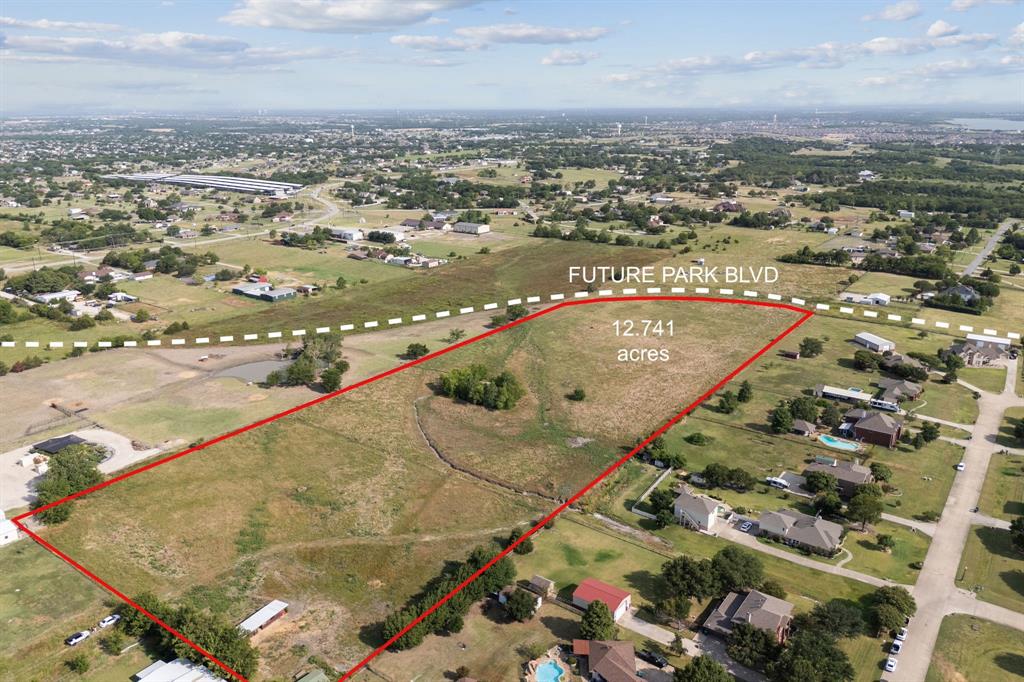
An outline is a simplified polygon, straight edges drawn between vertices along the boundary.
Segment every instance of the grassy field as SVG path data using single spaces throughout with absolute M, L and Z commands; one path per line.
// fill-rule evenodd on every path
M 1024 420 L 1024 408 L 1018 407 L 1013 407 L 1006 410 L 1004 414 L 1004 418 L 997 435 L 997 443 L 1004 446 L 1019 448 L 1024 446 L 1024 442 L 1014 436 L 1014 430 L 1017 424 Z
M 1009 521 L 1018 516 L 1024 515 L 1024 456 L 1016 455 L 997 455 L 992 456 L 981 496 L 980 507 L 982 513 Z
M 1024 677 L 1024 634 L 1016 630 L 967 615 L 952 615 L 944 618 L 939 633 L 939 637 L 925 682 L 1000 682 Z
M 570 466 L 564 458 L 545 463 L 554 490 L 567 490 L 594 475 L 637 437 L 686 403 L 738 361 L 734 353 L 747 353 L 785 325 L 792 313 L 760 314 L 745 320 L 748 332 L 761 323 L 765 334 L 750 333 L 749 343 L 715 344 L 713 352 L 692 348 L 688 375 L 652 383 L 652 366 L 620 368 L 609 374 L 614 348 L 596 329 L 611 337 L 609 303 L 571 308 L 531 322 L 514 333 L 499 335 L 406 371 L 125 481 L 79 500 L 70 523 L 46 530 L 47 538 L 101 576 L 116 577 L 117 585 L 131 595 L 146 588 L 173 599 L 185 598 L 237 620 L 268 599 L 281 597 L 293 605 L 288 627 L 277 629 L 260 643 L 266 653 L 263 677 L 294 674 L 303 657 L 287 653 L 300 644 L 340 669 L 352 664 L 376 642 L 373 625 L 417 591 L 447 560 L 458 559 L 479 543 L 488 545 L 552 507 L 550 502 L 515 494 L 452 471 L 426 447 L 412 406 L 420 399 L 447 402 L 431 396 L 430 385 L 441 371 L 473 360 L 506 366 L 522 378 L 530 390 L 514 411 L 498 413 L 456 405 L 456 413 L 479 411 L 492 431 L 500 434 L 510 421 L 540 441 L 569 434 L 594 434 L 602 443 Z M 514 437 L 489 450 L 497 472 L 521 470 L 520 458 L 535 456 L 527 442 Z M 120 414 L 126 426 L 152 421 L 157 436 L 161 419 L 181 404 L 171 397 Z M 678 308 L 679 333 L 691 323 L 722 311 Z M 589 400 L 570 407 L 562 395 L 586 376 Z M 523 362 L 531 342 L 546 355 L 547 372 Z M 664 315 L 665 305 L 708 305 L 653 303 L 629 309 L 633 314 Z M 240 543 L 256 517 L 262 528 L 259 543 Z M 184 409 L 218 408 L 198 394 Z M 565 343 L 573 332 L 595 340 L 585 345 Z M 470 422 L 479 424 L 477 414 L 461 414 Z M 210 409 L 213 421 L 223 418 L 218 409 Z
M 957 576 L 957 585 L 962 588 L 976 590 L 977 598 L 1019 611 L 1024 611 L 1024 554 L 1012 548 L 1009 531 L 977 526 L 972 528 L 961 561 Z
M 987 367 L 985 368 L 962 368 L 957 372 L 960 379 L 984 391 L 995 393 L 1002 393 L 1005 385 L 1007 368 L 999 367 Z

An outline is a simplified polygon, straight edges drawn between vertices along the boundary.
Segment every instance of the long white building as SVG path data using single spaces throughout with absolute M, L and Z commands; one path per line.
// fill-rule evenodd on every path
M 157 173 L 137 173 L 133 174 L 111 174 L 102 177 L 137 182 L 167 184 L 260 194 L 290 196 L 302 189 L 304 185 L 300 184 L 231 176 Z

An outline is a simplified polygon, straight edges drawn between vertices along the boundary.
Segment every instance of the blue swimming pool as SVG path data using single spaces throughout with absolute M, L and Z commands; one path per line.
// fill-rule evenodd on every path
M 549 660 L 538 666 L 535 675 L 536 682 L 560 682 L 564 673 L 564 669 L 555 661 Z
M 853 452 L 861 451 L 861 446 L 854 442 L 848 440 L 840 439 L 824 434 L 818 437 L 819 441 L 828 446 L 836 449 Z

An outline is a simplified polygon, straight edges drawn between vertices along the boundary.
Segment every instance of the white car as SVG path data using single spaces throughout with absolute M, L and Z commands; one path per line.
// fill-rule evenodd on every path
M 966 466 L 964 462 L 960 462 L 955 467 L 958 472 L 961 472 L 965 470 Z
M 742 532 L 748 532 L 752 527 L 753 523 L 749 521 L 745 521 L 740 527 L 739 530 Z
M 75 646 L 80 643 L 86 639 L 91 635 L 90 631 L 80 631 L 65 639 L 65 644 L 69 646 Z
M 891 645 L 889 653 L 893 655 L 897 655 L 901 652 L 903 644 L 901 641 L 897 640 Z
M 118 614 L 111 614 L 99 621 L 98 626 L 101 628 L 106 628 L 115 624 L 121 620 L 121 616 Z
M 908 629 L 905 627 L 900 629 L 895 638 L 897 641 L 904 642 L 908 635 Z
M 885 671 L 890 672 L 894 672 L 896 669 L 898 664 L 898 660 L 893 657 L 889 657 L 885 664 Z

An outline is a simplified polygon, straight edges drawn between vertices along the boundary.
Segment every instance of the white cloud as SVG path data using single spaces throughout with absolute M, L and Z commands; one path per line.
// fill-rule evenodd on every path
M 922 13 L 921 3 L 916 0 L 905 0 L 884 7 L 879 13 L 866 15 L 862 19 L 866 21 L 878 20 L 887 21 L 905 21 L 918 16 Z
M 457 28 L 454 33 L 479 42 L 492 43 L 562 44 L 566 43 L 594 41 L 604 36 L 609 32 L 607 28 L 600 27 L 578 28 L 560 28 L 520 23 L 516 24 L 499 24 L 483 26 Z
M 21 20 L 10 17 L 2 16 L 0 20 L 0 26 L 15 28 L 49 30 L 64 30 L 94 32 L 114 32 L 124 30 L 121 26 L 115 24 L 91 22 L 74 22 L 43 19 L 33 20 Z
M 404 0 L 400 3 L 387 0 L 242 0 L 241 4 L 222 17 L 222 21 L 233 25 L 254 27 L 288 29 L 315 32 L 346 33 L 369 33 L 385 31 L 397 27 L 420 23 L 432 19 L 435 13 L 464 7 L 474 4 L 479 0 Z
M 990 4 L 1007 5 L 1016 4 L 1021 0 L 953 0 L 950 5 L 951 10 L 962 12 L 986 4 Z
M 396 35 L 388 39 L 392 44 L 413 49 L 427 51 L 467 51 L 483 49 L 484 45 L 478 42 L 474 42 L 456 38 L 448 38 L 436 36 Z
M 541 59 L 541 64 L 546 65 L 560 66 L 575 65 L 582 65 L 598 57 L 598 53 L 588 52 L 584 52 L 568 50 L 555 49 L 550 53 Z
M 943 20 L 937 20 L 928 27 L 926 34 L 929 37 L 940 37 L 952 35 L 959 33 L 960 32 L 960 28 Z
M 1013 45 L 1024 45 L 1024 21 L 1015 27 L 1010 36 L 1007 42 Z
M 170 31 L 161 33 L 144 33 L 116 40 L 80 37 L 54 36 L 6 36 L 2 44 L 5 53 L 17 55 L 53 56 L 83 60 L 108 60 L 120 63 L 139 63 L 170 67 L 205 68 L 229 68 L 279 64 L 293 61 L 327 58 L 341 54 L 337 51 L 321 48 L 292 49 L 269 47 L 253 47 L 243 41 L 232 38 Z

